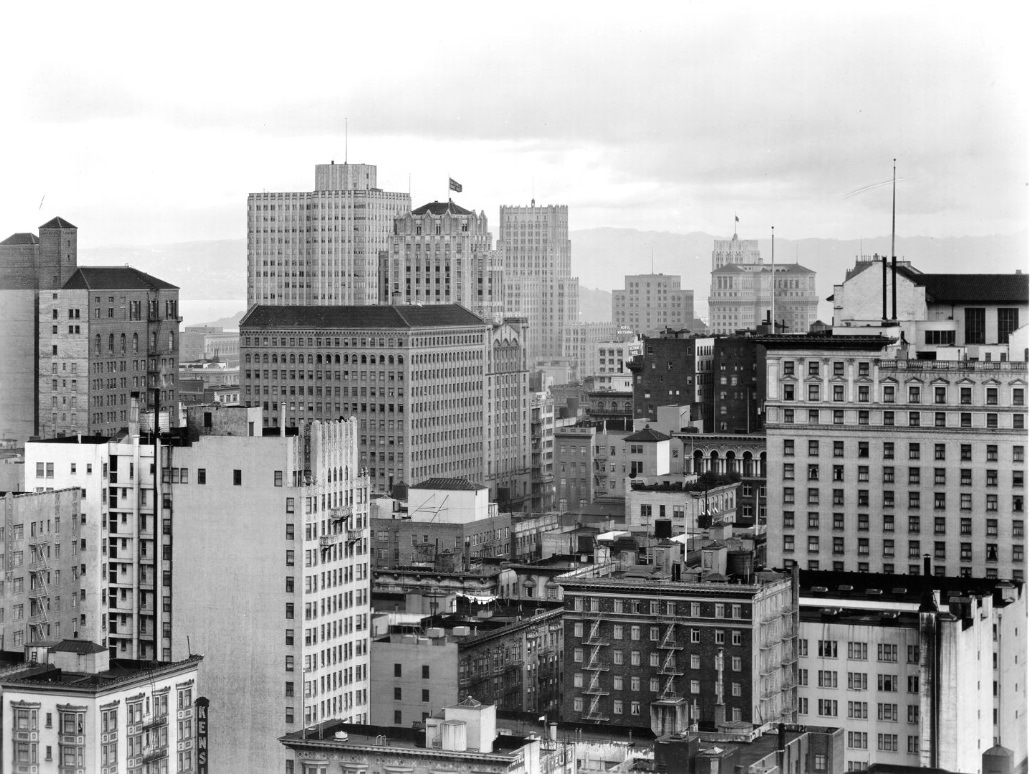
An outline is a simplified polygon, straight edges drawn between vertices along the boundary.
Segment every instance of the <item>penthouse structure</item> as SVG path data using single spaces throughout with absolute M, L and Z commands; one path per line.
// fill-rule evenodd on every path
M 493 499 L 517 502 L 530 495 L 528 377 L 525 355 L 526 321 L 516 318 L 492 325 L 459 305 L 444 304 L 423 306 L 332 307 L 260 306 L 252 308 L 241 322 L 244 402 L 261 408 L 265 426 L 354 415 L 359 421 L 359 464 L 366 469 L 375 492 L 388 492 L 395 484 L 416 482 L 435 477 L 466 477 L 489 485 Z
M 377 167 L 371 164 L 316 164 L 314 192 L 266 192 L 249 194 L 247 204 L 248 267 L 247 296 L 248 308 L 257 305 L 371 305 L 377 303 L 380 293 L 379 268 L 380 254 L 389 250 L 395 219 L 411 211 L 410 194 L 387 192 L 377 187 Z
M 179 324 L 178 287 L 130 267 L 79 267 L 58 291 L 44 294 L 39 303 L 39 434 L 48 437 L 82 434 L 110 435 L 129 426 L 131 401 L 135 395 L 141 408 L 173 410 L 178 400 Z
M 685 731 L 692 723 L 708 729 L 726 722 L 765 723 L 777 719 L 792 723 L 796 717 L 797 600 L 796 583 L 788 576 L 771 573 L 752 576 L 751 582 L 729 582 L 725 575 L 706 577 L 683 567 L 678 558 L 679 545 L 668 543 L 656 550 L 654 565 L 633 565 L 615 561 L 596 564 L 557 577 L 565 600 L 565 647 L 563 717 L 589 723 L 608 723 L 648 728 L 657 735 Z
M 612 320 L 616 325 L 630 329 L 641 335 L 653 335 L 668 328 L 679 330 L 690 327 L 695 324 L 693 290 L 680 289 L 681 277 L 677 275 L 653 274 L 626 275 L 623 290 L 612 290 Z
M 875 764 L 963 771 L 996 770 L 987 765 L 988 757 L 1007 759 L 1012 772 L 1025 767 L 1027 755 L 1026 639 L 1017 631 L 1026 624 L 1027 606 L 1024 583 L 975 578 L 933 577 L 927 556 L 924 576 L 808 571 L 800 572 L 799 693 L 799 722 L 846 726 L 846 754 L 849 770 Z
M 767 546 L 771 566 L 799 564 L 806 569 L 919 574 L 922 554 L 932 555 L 934 575 L 1025 578 L 1025 535 L 1026 363 L 912 359 L 911 349 L 899 344 L 899 329 L 887 327 L 886 336 L 848 335 L 778 336 L 759 339 L 767 352 L 767 390 L 768 498 L 770 534 L 780 536 Z
M 380 261 L 380 303 L 408 305 L 419 304 L 458 304 L 489 320 L 502 319 L 504 312 L 504 272 L 502 258 L 492 249 L 493 243 L 485 214 L 468 210 L 450 201 L 429 203 L 395 219 L 388 252 Z
M 529 327 L 528 360 L 532 362 L 563 357 L 563 346 L 568 330 L 578 319 L 578 278 L 571 277 L 571 243 L 568 237 L 568 207 L 564 205 L 537 206 L 534 199 L 529 207 L 501 206 L 499 235 L 497 248 L 503 259 L 505 275 L 505 313 L 528 319 Z
M 40 642 L 25 648 L 27 662 L 0 677 L 3 707 L 2 739 L 6 770 L 16 774 L 54 774 L 83 771 L 111 774 L 130 771 L 202 771 L 208 764 L 208 700 L 200 695 L 199 668 L 203 657 L 196 654 L 174 663 L 111 658 L 106 648 L 86 640 L 65 639 L 57 642 Z

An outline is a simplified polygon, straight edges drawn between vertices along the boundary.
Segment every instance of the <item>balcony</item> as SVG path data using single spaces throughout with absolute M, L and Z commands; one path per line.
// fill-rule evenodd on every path
M 610 671 L 610 662 L 599 660 L 593 660 L 586 665 L 583 669 L 590 671 Z
M 330 534 L 328 535 L 319 536 L 319 544 L 322 549 L 327 549 L 341 541 L 341 534 Z
M 144 747 L 142 753 L 142 759 L 144 763 L 146 763 L 166 756 L 168 748 L 167 742 L 156 744 L 152 744 Z

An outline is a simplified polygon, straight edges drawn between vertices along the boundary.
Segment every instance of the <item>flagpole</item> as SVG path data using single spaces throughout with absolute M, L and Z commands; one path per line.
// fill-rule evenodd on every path
M 775 306 L 775 238 L 774 225 L 771 228 L 772 233 L 771 242 L 772 247 L 771 252 L 772 280 L 772 304 L 771 311 L 772 333 L 774 336 L 776 333 Z

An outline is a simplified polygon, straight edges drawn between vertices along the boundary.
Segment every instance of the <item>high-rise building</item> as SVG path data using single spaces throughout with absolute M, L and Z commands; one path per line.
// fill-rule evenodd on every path
M 694 307 L 693 290 L 680 289 L 681 279 L 679 275 L 652 274 L 626 275 L 623 290 L 613 290 L 612 295 L 612 320 L 617 325 L 627 327 L 641 335 L 653 335 L 668 328 L 680 330 L 690 327 L 694 322 Z
M 578 320 L 579 287 L 578 278 L 571 276 L 571 243 L 568 236 L 568 207 L 564 205 L 536 205 L 534 199 L 529 207 L 501 206 L 498 251 L 502 255 L 505 275 L 504 297 L 506 314 L 528 318 L 529 322 L 528 360 L 532 364 L 537 361 L 563 357 L 563 346 L 568 328 Z
M 1026 363 L 911 359 L 897 327 L 862 329 L 864 335 L 772 336 L 758 339 L 767 351 L 766 429 L 768 450 L 769 564 L 776 567 L 795 563 L 806 569 L 919 574 L 922 554 L 933 556 L 934 574 L 1024 579 L 1025 572 L 1026 376 Z
M 572 366 L 573 378 L 580 380 L 599 373 L 611 374 L 626 373 L 626 365 L 632 355 L 638 354 L 640 343 L 632 329 L 612 322 L 574 322 L 566 330 L 563 346 L 563 357 Z M 608 349 L 613 350 L 609 356 Z
M 244 401 L 261 408 L 266 426 L 354 415 L 360 423 L 359 464 L 367 469 L 374 491 L 389 492 L 394 485 L 441 477 L 466 477 L 491 487 L 492 499 L 518 503 L 530 495 L 528 373 L 525 361 L 525 321 L 513 318 L 493 325 L 456 304 L 418 306 L 335 307 L 257 306 L 241 321 Z
M 712 364 L 713 430 L 719 433 L 749 433 L 762 431 L 764 425 L 763 415 L 764 391 L 764 351 L 751 336 L 721 336 L 715 338 Z
M 406 305 L 423 304 L 458 304 L 489 320 L 502 319 L 504 311 L 504 274 L 502 258 L 492 249 L 492 239 L 485 214 L 467 210 L 450 201 L 429 203 L 395 219 L 388 252 L 380 264 L 380 302 Z
M 58 216 L 40 227 L 38 237 L 31 233 L 15 233 L 0 243 L 0 358 L 4 365 L 0 372 L 0 438 L 24 443 L 29 437 L 37 434 L 39 388 L 38 379 L 38 364 L 40 352 L 38 312 L 41 294 L 60 289 L 77 268 L 77 228 Z
M 331 163 L 316 165 L 315 191 L 290 193 L 275 192 L 253 193 L 248 196 L 248 305 L 369 305 L 378 303 L 380 255 L 389 249 L 395 220 L 411 210 L 410 194 L 383 191 L 377 187 L 377 168 L 372 165 Z
M 712 278 L 709 299 L 709 330 L 716 334 L 730 334 L 743 329 L 754 329 L 764 321 L 774 315 L 778 333 L 807 333 L 811 325 L 816 322 L 818 297 L 815 286 L 815 272 L 797 264 L 764 264 L 756 240 L 740 240 L 735 233 L 730 240 L 716 240 L 712 258 Z
M 369 483 L 357 461 L 358 428 L 355 420 L 305 421 L 298 429 L 276 428 L 263 432 L 258 408 L 199 406 L 189 409 L 188 432 L 164 447 L 161 476 L 170 480 L 166 512 L 175 530 L 169 549 L 171 577 L 171 651 L 174 658 L 201 651 L 210 666 L 203 679 L 220 717 L 211 727 L 211 769 L 224 772 L 286 771 L 287 752 L 275 742 L 281 734 L 330 719 L 358 722 L 369 721 Z
M 53 437 L 83 433 L 109 436 L 129 425 L 131 398 L 136 394 L 142 407 L 166 409 L 172 417 L 177 403 L 177 388 L 179 332 L 178 287 L 130 267 L 79 267 L 60 289 L 41 294 L 39 305 L 38 412 L 38 435 Z

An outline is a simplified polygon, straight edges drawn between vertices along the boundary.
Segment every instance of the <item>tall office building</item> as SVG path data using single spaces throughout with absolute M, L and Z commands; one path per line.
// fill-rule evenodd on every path
M 241 320 L 243 398 L 249 405 L 261 407 L 266 426 L 354 415 L 360 423 L 359 464 L 367 469 L 375 492 L 389 492 L 394 485 L 441 477 L 467 477 L 490 486 L 493 499 L 517 500 L 530 494 L 528 372 L 524 357 L 525 321 L 513 318 L 493 325 L 456 304 L 420 306 L 333 307 L 327 306 L 257 306 Z
M 898 327 L 862 329 L 864 335 L 778 336 L 757 339 L 766 349 L 769 530 L 768 560 L 771 567 L 796 563 L 806 569 L 919 574 L 922 555 L 933 556 L 933 574 L 1023 579 L 1025 575 L 1026 363 L 910 358 L 911 350 L 900 343 Z
M 709 328 L 713 334 L 731 334 L 738 330 L 755 328 L 771 315 L 775 315 L 778 333 L 806 333 L 816 320 L 819 299 L 815 287 L 815 272 L 798 264 L 764 264 L 756 240 L 740 240 L 735 233 L 730 240 L 716 240 L 712 260 L 712 278 L 709 299 Z
M 39 302 L 38 433 L 46 438 L 83 433 L 109 436 L 129 425 L 131 396 L 137 394 L 143 408 L 154 408 L 155 397 L 160 408 L 173 410 L 177 402 L 178 351 L 179 337 L 178 287 L 127 266 L 123 267 L 79 267 L 59 290 L 42 294 Z
M 450 201 L 429 203 L 395 219 L 388 254 L 383 256 L 380 267 L 380 302 L 386 304 L 458 304 L 489 320 L 502 318 L 504 309 L 503 261 L 492 248 L 492 239 L 485 214 L 467 210 Z
M 77 269 L 77 228 L 58 216 L 40 227 L 38 236 L 31 233 L 15 233 L 0 243 L 0 361 L 4 364 L 0 371 L 0 439 L 14 440 L 22 443 L 39 432 L 37 427 L 39 390 L 38 377 L 39 343 L 38 312 L 41 294 L 60 289 Z
M 379 255 L 388 250 L 395 220 L 411 210 L 410 194 L 383 191 L 377 187 L 377 168 L 373 165 L 336 164 L 316 165 L 315 191 L 309 192 L 275 192 L 253 193 L 248 196 L 248 305 L 370 305 L 379 302 Z
M 504 297 L 507 314 L 527 318 L 529 322 L 529 339 L 528 354 L 531 365 L 540 359 L 563 358 L 563 346 L 568 328 L 578 320 L 579 279 L 571 276 L 571 243 L 568 237 L 568 207 L 564 205 L 536 205 L 534 199 L 529 207 L 501 206 L 498 249 L 503 258 L 505 275 Z
M 617 326 L 629 328 L 641 335 L 653 335 L 668 328 L 681 331 L 694 325 L 694 311 L 693 290 L 680 289 L 681 277 L 677 275 L 653 274 L 626 275 L 623 290 L 614 290 L 612 294 L 612 320 Z

